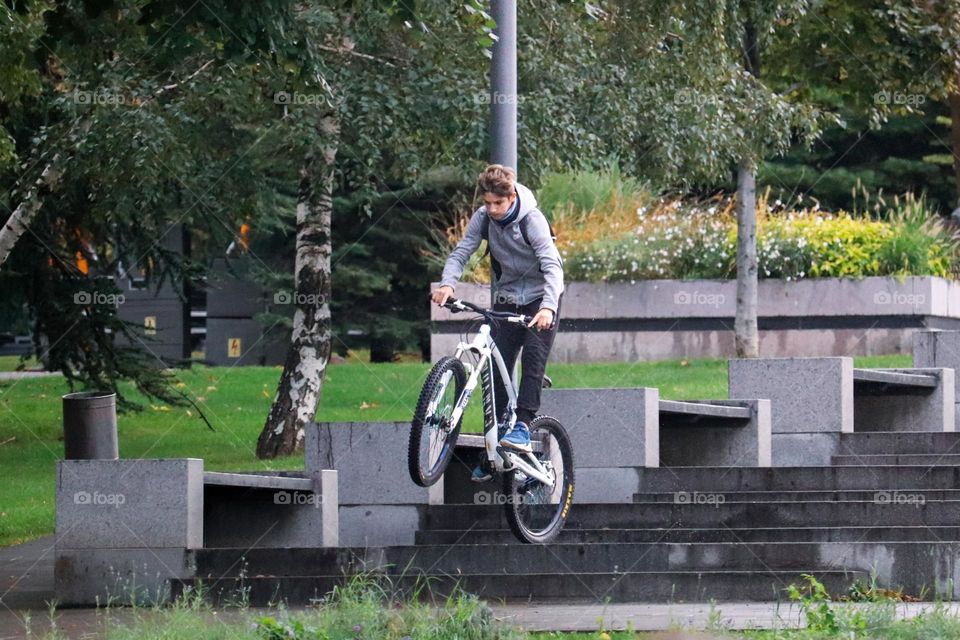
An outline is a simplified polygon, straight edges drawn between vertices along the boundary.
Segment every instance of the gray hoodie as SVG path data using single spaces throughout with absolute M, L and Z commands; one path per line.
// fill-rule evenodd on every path
M 519 201 L 519 211 L 516 219 L 503 228 L 491 218 L 489 222 L 489 247 L 491 255 L 501 264 L 501 275 L 496 281 L 497 297 L 505 298 L 518 305 L 524 305 L 542 297 L 540 309 L 549 309 L 556 313 L 560 296 L 564 289 L 562 260 L 550 233 L 550 228 L 544 215 L 537 207 L 537 202 L 532 191 L 516 182 L 516 190 Z M 480 247 L 486 210 L 483 205 L 472 216 L 464 236 L 449 256 L 442 273 L 441 284 L 454 288 L 460 277 L 469 258 Z M 530 243 L 525 242 L 520 229 L 520 222 L 526 217 L 531 217 L 527 224 L 527 233 Z

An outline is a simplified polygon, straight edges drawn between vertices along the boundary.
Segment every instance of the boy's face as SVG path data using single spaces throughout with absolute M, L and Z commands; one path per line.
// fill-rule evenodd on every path
M 516 197 L 515 192 L 508 196 L 503 196 L 493 193 L 484 193 L 483 198 L 488 215 L 497 220 L 502 219 L 515 201 Z

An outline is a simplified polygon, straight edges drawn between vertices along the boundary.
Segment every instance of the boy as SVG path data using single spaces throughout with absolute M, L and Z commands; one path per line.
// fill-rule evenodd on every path
M 535 417 L 539 408 L 545 365 L 557 331 L 561 297 L 564 289 L 562 261 L 553 239 L 550 226 L 529 189 L 516 182 L 514 169 L 495 164 L 487 167 L 477 179 L 485 203 L 472 216 L 464 236 L 448 258 L 444 268 L 440 286 L 432 294 L 433 301 L 441 306 L 450 298 L 468 260 L 479 247 L 482 239 L 487 239 L 496 288 L 495 310 L 533 316 L 527 327 L 504 322 L 496 329 L 494 340 L 509 370 L 513 368 L 519 349 L 523 346 L 521 379 L 517 402 L 517 423 L 500 441 L 499 445 L 521 451 L 531 451 L 528 423 Z M 502 419 L 507 397 L 496 366 L 493 373 L 497 404 L 495 410 L 498 421 Z M 478 483 L 492 479 L 491 471 L 483 464 L 474 469 L 471 479 Z

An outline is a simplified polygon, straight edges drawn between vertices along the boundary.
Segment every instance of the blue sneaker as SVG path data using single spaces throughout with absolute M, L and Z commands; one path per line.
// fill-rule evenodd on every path
M 517 421 L 513 429 L 498 442 L 501 446 L 524 452 L 532 452 L 532 448 L 530 442 L 530 435 L 527 426 L 524 422 Z
M 470 480 L 475 483 L 483 483 L 492 480 L 493 474 L 488 469 L 488 465 L 480 462 L 472 471 Z

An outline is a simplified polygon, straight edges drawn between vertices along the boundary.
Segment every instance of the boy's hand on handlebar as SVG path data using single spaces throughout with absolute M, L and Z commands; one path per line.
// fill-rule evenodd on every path
M 554 319 L 554 312 L 549 309 L 540 309 L 527 326 L 533 328 L 540 330 L 545 330 L 550 328 Z
M 432 297 L 432 301 L 441 306 L 445 304 L 453 295 L 454 291 L 452 287 L 445 285 L 433 290 Z

